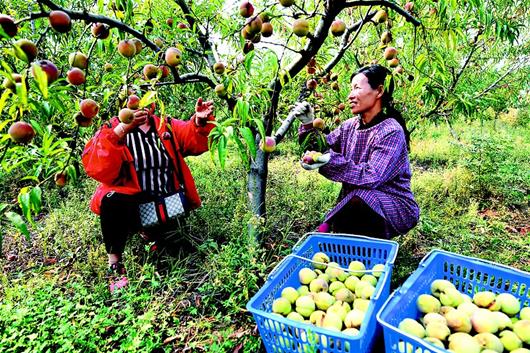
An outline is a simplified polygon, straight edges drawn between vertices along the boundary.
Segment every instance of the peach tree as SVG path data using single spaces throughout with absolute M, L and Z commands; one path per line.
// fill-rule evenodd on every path
M 0 166 L 0 178 L 9 181 L 2 189 L 1 213 L 24 234 L 29 235 L 25 219 L 31 223 L 42 208 L 42 190 L 51 186 L 61 187 L 83 175 L 78 158 L 85 142 L 103 122 L 115 115 L 126 121 L 133 109 L 156 103 L 159 116 L 190 117 L 197 97 L 217 100 L 216 125 L 210 136 L 210 151 L 220 167 L 224 167 L 228 153 L 237 153 L 248 170 L 249 206 L 253 216 L 248 228 L 259 237 L 260 226 L 266 215 L 266 190 L 269 158 L 282 139 L 296 135 L 294 117 L 288 115 L 290 106 L 297 101 L 308 100 L 315 106 L 317 128 L 332 128 L 349 117 L 345 104 L 351 74 L 361 65 L 379 63 L 389 67 L 400 87 L 398 97 L 410 122 L 442 117 L 448 120 L 453 111 L 472 112 L 473 92 L 459 86 L 462 81 L 474 82 L 473 63 L 489 47 L 492 54 L 520 40 L 520 28 L 525 21 L 524 12 L 505 19 L 507 13 L 519 11 L 517 4 L 494 4 L 484 0 L 475 0 L 462 4 L 449 0 L 422 0 L 413 2 L 324 0 L 306 1 L 225 1 L 191 2 L 176 0 L 168 2 L 116 0 L 94 2 L 38 0 L 13 2 L 0 7 L 1 65 L 3 83 L 0 99 Z M 488 98 L 508 75 L 496 74 L 492 61 L 489 70 L 491 88 L 475 85 L 477 100 Z M 516 61 L 529 47 L 523 45 L 506 56 L 516 72 L 524 67 Z

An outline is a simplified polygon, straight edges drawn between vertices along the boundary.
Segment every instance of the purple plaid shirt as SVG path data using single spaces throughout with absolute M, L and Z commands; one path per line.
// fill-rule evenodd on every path
M 403 129 L 395 119 L 388 118 L 372 127 L 359 130 L 360 116 L 346 121 L 328 135 L 327 140 L 330 149 L 329 153 L 331 157 L 329 163 L 319 168 L 319 172 L 328 179 L 342 183 L 338 204 L 326 215 L 325 222 L 329 221 L 333 216 L 355 196 L 359 197 L 387 221 L 386 236 L 406 233 L 417 224 L 419 217 L 419 209 L 410 188 L 411 174 L 405 137 Z M 299 132 L 301 138 L 313 129 L 301 126 Z

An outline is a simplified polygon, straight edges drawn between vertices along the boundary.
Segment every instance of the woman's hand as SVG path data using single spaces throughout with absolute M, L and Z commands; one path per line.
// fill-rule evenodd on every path
M 303 102 L 298 102 L 289 114 L 290 116 L 294 115 L 303 125 L 311 124 L 313 122 L 314 118 L 314 114 L 312 106 L 307 102 L 305 101 Z
M 312 151 L 310 151 L 305 153 L 305 154 L 300 162 L 302 167 L 307 170 L 312 170 L 317 169 L 328 163 L 330 159 L 330 153 L 327 153 L 323 154 L 318 152 Z
M 115 127 L 114 131 L 120 139 L 133 130 L 137 127 L 145 124 L 148 120 L 149 112 L 145 109 L 144 109 L 134 111 L 134 117 L 132 121 L 128 124 L 123 123 L 121 122 Z
M 214 101 L 211 101 L 203 102 L 202 98 L 198 98 L 195 108 L 195 122 L 197 126 L 205 126 L 208 120 L 213 114 L 214 109 L 213 102 Z

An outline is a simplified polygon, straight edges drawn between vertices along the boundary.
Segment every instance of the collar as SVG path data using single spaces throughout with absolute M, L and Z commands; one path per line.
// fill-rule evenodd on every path
M 384 112 L 382 109 L 369 123 L 365 124 L 363 121 L 361 116 L 359 116 L 359 125 L 358 129 L 361 130 L 367 129 L 374 126 L 383 121 L 388 117 Z

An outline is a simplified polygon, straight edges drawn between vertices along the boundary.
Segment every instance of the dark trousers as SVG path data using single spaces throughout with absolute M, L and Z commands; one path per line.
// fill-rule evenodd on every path
M 129 236 L 140 231 L 146 234 L 149 239 L 153 241 L 157 241 L 160 245 L 167 247 L 173 247 L 178 246 L 183 239 L 182 232 L 183 218 L 157 227 L 142 230 L 138 208 L 141 198 L 136 195 L 128 195 L 114 192 L 110 192 L 102 199 L 100 217 L 101 228 L 106 250 L 108 254 L 122 254 Z
M 342 233 L 362 235 L 379 238 L 385 238 L 386 221 L 359 197 L 356 196 L 337 213 L 330 220 L 332 230 L 336 233 Z

